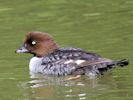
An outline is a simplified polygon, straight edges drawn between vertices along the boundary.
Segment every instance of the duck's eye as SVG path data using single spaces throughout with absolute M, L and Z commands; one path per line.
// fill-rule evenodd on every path
M 32 41 L 31 43 L 33 46 L 36 45 L 37 41 L 33 40 L 35 41 Z

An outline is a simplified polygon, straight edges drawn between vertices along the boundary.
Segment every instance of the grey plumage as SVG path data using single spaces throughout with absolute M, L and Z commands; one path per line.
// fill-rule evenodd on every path
M 41 73 L 47 74 L 59 76 L 73 74 L 85 74 L 90 72 L 96 74 L 103 74 L 103 72 L 116 66 L 117 65 L 121 65 L 117 63 L 119 62 L 120 63 L 119 61 L 114 61 L 107 59 L 103 58 L 100 56 L 94 53 L 89 53 L 84 51 L 84 50 L 76 48 L 61 48 L 56 51 L 50 54 L 49 54 L 43 58 L 42 62 L 43 72 Z M 69 60 L 71 60 L 71 59 L 76 61 L 77 60 L 85 60 L 86 62 L 80 65 L 78 65 L 78 64 L 74 62 L 68 63 L 66 64 L 65 62 Z

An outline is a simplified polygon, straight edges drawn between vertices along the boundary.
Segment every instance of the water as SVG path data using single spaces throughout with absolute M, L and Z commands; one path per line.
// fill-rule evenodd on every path
M 133 22 L 132 18 L 133 14 L 133 0 L 68 0 L 17 0 L 1 0 L 0 5 L 0 70 L 0 100 L 108 100 L 133 100 L 133 73 L 132 62 L 133 58 L 132 53 L 133 47 L 132 43 L 133 37 Z M 95 79 L 89 79 L 88 77 L 84 76 L 77 80 L 65 81 L 65 77 L 49 77 L 40 75 L 35 77 L 29 75 L 28 63 L 31 55 L 27 54 L 21 55 L 15 54 L 14 52 L 22 42 L 24 37 L 25 33 L 30 31 L 42 31 L 50 33 L 60 45 L 62 47 L 67 46 L 71 46 L 83 48 L 86 50 L 95 52 L 100 54 L 107 58 L 116 59 L 128 58 L 130 61 L 130 66 L 123 68 L 118 68 L 109 73 L 106 74 Z

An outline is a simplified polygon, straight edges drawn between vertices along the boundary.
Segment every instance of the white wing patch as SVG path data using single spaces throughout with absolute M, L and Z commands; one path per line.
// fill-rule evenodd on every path
M 69 60 L 67 61 L 63 64 L 75 63 L 78 65 L 79 65 L 84 62 L 86 61 L 84 60 Z
M 76 60 L 75 63 L 77 63 L 79 65 L 84 62 L 86 61 L 84 60 Z
M 74 62 L 74 60 L 69 60 L 65 62 L 64 63 L 64 64 L 68 64 Z

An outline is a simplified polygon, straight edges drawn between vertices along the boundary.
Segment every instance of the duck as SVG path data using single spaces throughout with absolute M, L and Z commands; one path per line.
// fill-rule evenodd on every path
M 118 60 L 114 60 L 108 59 L 103 57 L 98 54 L 91 52 L 86 51 L 83 49 L 79 48 L 69 47 L 61 48 L 55 41 L 51 35 L 45 32 L 34 31 L 26 33 L 24 41 L 21 47 L 16 50 L 16 53 L 29 53 L 33 55 L 33 56 L 30 60 L 29 65 L 29 69 L 31 73 L 33 73 L 37 74 L 37 73 L 45 75 L 59 76 L 74 75 L 89 75 L 87 76 L 94 75 L 92 76 L 102 75 L 106 72 L 117 67 L 123 67 L 129 64 L 129 61 L 126 59 Z

